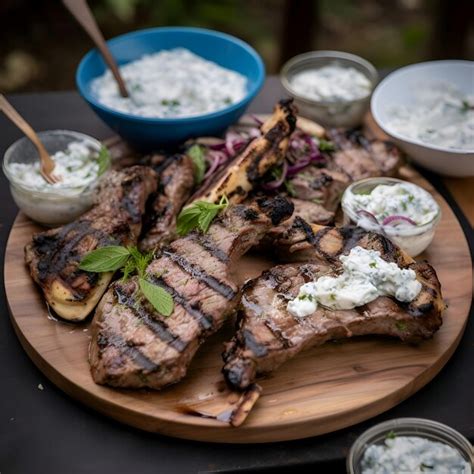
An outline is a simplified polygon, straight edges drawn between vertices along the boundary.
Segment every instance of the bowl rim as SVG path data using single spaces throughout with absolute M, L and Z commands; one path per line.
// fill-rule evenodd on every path
M 284 63 L 280 72 L 280 79 L 285 90 L 299 100 L 308 104 L 313 105 L 332 106 L 340 104 L 353 104 L 366 102 L 370 98 L 378 83 L 379 75 L 375 67 L 367 60 L 357 55 L 341 51 L 331 50 L 314 50 L 294 56 Z M 344 59 L 362 66 L 367 70 L 368 74 L 363 74 L 371 81 L 371 88 L 369 92 L 362 97 L 356 99 L 340 101 L 314 100 L 300 94 L 293 89 L 288 78 L 288 74 L 292 67 L 304 60 L 311 59 L 322 59 L 327 58 L 335 60 Z
M 84 193 L 91 190 L 95 187 L 102 177 L 110 168 L 110 162 L 107 169 L 102 175 L 98 175 L 88 184 L 82 187 L 74 186 L 64 186 L 54 189 L 46 189 L 44 190 L 30 187 L 18 181 L 11 173 L 8 167 L 10 163 L 7 163 L 7 159 L 14 153 L 20 142 L 29 141 L 29 137 L 23 136 L 10 144 L 3 155 L 2 166 L 2 170 L 10 185 L 30 194 L 41 198 L 62 199 L 76 198 L 84 195 Z M 103 145 L 101 141 L 85 133 L 64 129 L 53 129 L 49 130 L 38 131 L 37 134 L 40 138 L 44 135 L 70 135 L 82 140 L 87 141 L 97 147 L 98 152 Z M 76 193 L 64 195 L 64 191 L 74 191 L 80 190 Z
M 341 200 L 341 207 L 344 213 L 346 213 L 353 221 L 357 213 L 354 209 L 347 206 L 347 199 L 350 193 L 354 194 L 353 190 L 358 186 L 369 184 L 374 184 L 374 187 L 380 184 L 384 184 L 391 183 L 388 185 L 405 184 L 417 188 L 428 195 L 436 205 L 437 211 L 431 220 L 423 224 L 418 224 L 413 227 L 406 227 L 402 229 L 392 228 L 389 226 L 380 224 L 381 227 L 388 236 L 413 237 L 423 234 L 431 230 L 436 228 L 440 221 L 442 216 L 442 212 L 441 207 L 432 194 L 427 190 L 418 184 L 405 180 L 388 176 L 381 176 L 377 177 L 364 178 L 353 182 L 344 190 Z
M 454 448 L 468 461 L 472 461 L 474 454 L 472 446 L 469 440 L 460 432 L 448 425 L 434 420 L 418 417 L 402 417 L 391 419 L 378 423 L 363 431 L 355 440 L 350 448 L 346 458 L 346 469 L 349 474 L 356 474 L 358 466 L 355 462 L 359 450 L 363 453 L 367 449 L 367 445 L 373 437 L 392 431 L 414 431 L 408 436 L 416 436 L 423 437 L 423 430 L 437 430 L 439 438 L 444 438 L 444 443 L 453 447 L 453 441 L 459 445 Z M 445 440 L 449 437 L 449 441 Z
M 388 135 L 393 138 L 405 143 L 418 146 L 430 150 L 434 150 L 447 153 L 464 156 L 468 156 L 473 154 L 474 150 L 462 150 L 454 148 L 445 147 L 438 145 L 432 145 L 422 141 L 404 136 L 394 131 L 390 130 L 377 113 L 375 103 L 376 101 L 385 102 L 381 91 L 384 85 L 404 74 L 409 70 L 440 65 L 465 65 L 472 66 L 474 72 L 474 64 L 472 61 L 451 59 L 452 60 L 445 60 L 429 61 L 411 64 L 400 68 L 387 75 L 385 78 L 380 81 L 373 91 L 370 103 L 370 111 L 377 125 Z
M 260 90 L 265 80 L 266 75 L 265 68 L 262 58 L 254 48 L 244 41 L 234 36 L 218 31 L 204 28 L 194 27 L 166 26 L 168 27 L 157 27 L 140 29 L 111 38 L 106 42 L 110 46 L 125 41 L 130 38 L 143 35 L 146 36 L 161 32 L 187 32 L 205 36 L 210 36 L 236 44 L 248 53 L 253 59 L 257 67 L 257 79 L 255 83 L 241 100 L 222 109 L 212 112 L 204 114 L 191 116 L 163 118 L 157 117 L 144 117 L 125 113 L 116 110 L 97 101 L 93 95 L 87 89 L 85 82 L 82 78 L 86 65 L 91 59 L 94 54 L 100 54 L 96 47 L 86 53 L 81 60 L 76 70 L 75 78 L 77 87 L 82 97 L 90 104 L 95 107 L 120 118 L 142 123 L 155 124 L 174 124 L 179 125 L 185 123 L 192 123 L 219 117 L 236 110 L 252 100 Z

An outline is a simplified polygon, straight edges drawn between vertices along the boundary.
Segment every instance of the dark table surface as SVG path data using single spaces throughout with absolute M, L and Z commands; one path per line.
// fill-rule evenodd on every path
M 436 378 L 412 397 L 382 415 L 349 428 L 328 435 L 297 441 L 259 445 L 220 445 L 180 440 L 143 432 L 118 423 L 89 409 L 66 395 L 49 382 L 27 357 L 14 333 L 8 314 L 1 271 L 0 280 L 0 474 L 33 473 L 130 473 L 229 472 L 280 467 L 280 472 L 289 472 L 281 466 L 318 466 L 318 472 L 344 472 L 344 458 L 350 446 L 362 431 L 381 421 L 397 417 L 413 416 L 430 418 L 450 425 L 474 442 L 474 322 L 472 316 L 458 350 Z M 76 93 L 72 92 L 16 95 L 11 97 L 13 104 L 37 130 L 56 129 L 60 128 L 80 131 L 104 139 L 112 133 L 94 114 Z M 0 246 L 2 271 L 6 241 L 17 210 L 10 196 L 6 179 L 2 174 L 0 178 Z M 252 112 L 268 112 L 282 93 L 277 78 L 269 78 L 262 92 L 250 107 Z M 460 220 L 470 241 L 472 253 L 474 239 L 472 229 L 438 177 L 424 173 L 452 205 Z M 0 157 L 13 141 L 20 137 L 20 132 L 0 116 Z

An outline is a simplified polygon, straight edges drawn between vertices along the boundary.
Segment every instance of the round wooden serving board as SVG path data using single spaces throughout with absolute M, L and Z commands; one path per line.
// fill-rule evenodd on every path
M 189 439 L 216 442 L 251 443 L 297 439 L 330 432 L 365 420 L 393 407 L 428 383 L 440 370 L 452 354 L 458 344 L 466 324 L 472 295 L 472 275 L 469 248 L 460 225 L 448 205 L 436 191 L 412 169 L 404 167 L 402 175 L 432 192 L 442 207 L 443 216 L 434 240 L 425 256 L 437 270 L 445 299 L 449 306 L 445 312 L 443 326 L 433 339 L 416 346 L 403 344 L 396 340 L 373 337 L 360 338 L 337 343 L 329 343 L 303 353 L 280 368 L 270 377 L 259 382 L 263 389 L 263 394 L 242 426 L 235 428 L 214 419 L 195 416 L 194 408 L 201 412 L 215 413 L 233 401 L 224 388 L 220 372 L 222 345 L 232 335 L 232 323 L 204 344 L 192 364 L 187 377 L 181 383 L 160 392 L 147 390 L 119 390 L 97 385 L 92 380 L 87 359 L 89 339 L 88 323 L 74 325 L 55 321 L 49 318 L 47 309 L 40 292 L 31 279 L 23 259 L 23 247 L 40 228 L 21 214 L 16 219 L 7 244 L 5 263 L 5 286 L 12 321 L 21 343 L 33 361 L 51 381 L 76 399 L 117 420 L 146 430 Z M 240 280 L 258 275 L 261 270 L 271 264 L 249 255 L 239 265 L 236 274 Z

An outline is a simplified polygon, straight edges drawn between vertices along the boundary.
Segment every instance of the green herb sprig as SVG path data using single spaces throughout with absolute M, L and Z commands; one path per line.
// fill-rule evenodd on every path
M 188 149 L 186 153 L 191 159 L 193 163 L 194 167 L 194 173 L 195 183 L 199 184 L 203 181 L 206 168 L 205 155 L 204 149 L 201 145 L 195 144 Z
M 209 227 L 213 220 L 218 214 L 220 212 L 228 207 L 229 203 L 227 196 L 223 195 L 218 204 L 211 203 L 204 201 L 197 201 L 182 210 L 177 219 L 177 233 L 182 236 L 187 235 L 192 229 L 198 229 L 205 233 L 208 231 Z
M 112 246 L 106 246 L 93 251 L 84 256 L 79 265 L 79 269 L 97 273 L 122 271 L 122 280 L 125 281 L 135 272 L 138 276 L 138 283 L 142 294 L 152 305 L 158 312 L 164 316 L 170 316 L 174 308 L 174 302 L 171 294 L 162 288 L 149 282 L 146 277 L 146 269 L 153 257 L 153 253 L 142 254 L 136 247 Z
M 107 148 L 108 147 L 102 146 L 99 152 L 98 158 L 98 166 L 99 164 L 98 172 L 98 176 L 100 176 L 109 168 L 111 161 L 111 157 L 110 153 Z
M 320 151 L 334 151 L 335 149 L 335 145 L 330 141 L 328 141 L 324 139 L 319 139 L 319 144 L 318 146 Z

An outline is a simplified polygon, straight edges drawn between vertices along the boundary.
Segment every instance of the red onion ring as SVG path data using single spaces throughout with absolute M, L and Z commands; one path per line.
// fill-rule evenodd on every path
M 373 222 L 378 225 L 379 225 L 379 223 L 375 215 L 370 212 L 366 210 L 359 210 L 355 213 L 360 216 L 365 217 Z
M 276 180 L 270 182 L 264 183 L 261 185 L 263 189 L 268 190 L 275 190 L 279 188 L 284 182 L 286 178 L 288 169 L 288 165 L 286 161 L 283 162 L 282 172 L 281 177 Z
M 385 218 L 384 219 L 382 223 L 383 226 L 391 224 L 396 221 L 403 221 L 416 226 L 417 224 L 415 221 L 410 218 L 406 216 L 400 215 L 392 215 Z

